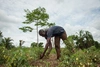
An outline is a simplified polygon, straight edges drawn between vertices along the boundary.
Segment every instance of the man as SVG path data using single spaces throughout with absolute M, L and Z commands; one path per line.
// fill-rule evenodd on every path
M 57 55 L 57 59 L 59 59 L 61 55 L 59 54 L 61 53 L 60 48 L 60 39 L 64 40 L 62 41 L 67 40 L 67 36 L 65 31 L 62 27 L 58 26 L 53 26 L 51 27 L 50 28 L 46 30 L 42 30 L 44 29 L 39 30 L 39 34 L 40 36 L 45 37 L 45 38 L 47 41 L 47 42 L 45 46 L 44 52 L 40 55 L 40 58 L 41 60 L 44 56 L 48 48 L 49 48 L 49 49 L 47 53 L 47 55 L 49 55 L 52 49 L 52 47 L 51 38 L 54 37 L 55 43 L 55 47 Z

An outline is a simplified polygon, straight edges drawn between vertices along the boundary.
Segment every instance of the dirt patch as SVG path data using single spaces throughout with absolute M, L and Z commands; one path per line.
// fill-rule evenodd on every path
M 51 56 L 50 54 L 48 58 L 46 57 L 40 60 L 32 61 L 31 64 L 32 66 L 41 67 L 57 67 L 59 63 L 59 60 L 56 59 L 56 54 L 51 54 Z
M 0 65 L 0 67 L 4 67 L 4 65 Z

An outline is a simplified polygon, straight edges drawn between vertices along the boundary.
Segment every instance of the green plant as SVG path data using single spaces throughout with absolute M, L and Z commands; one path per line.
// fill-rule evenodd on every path
M 89 48 L 87 52 L 87 53 L 91 60 L 95 65 L 100 64 L 100 50 L 98 49 L 94 46 L 93 46 Z
M 15 47 L 13 44 L 12 46 L 13 42 L 12 41 L 14 40 L 9 37 L 7 38 L 2 39 L 1 45 L 5 46 L 6 49 L 10 49 Z
M 31 47 L 34 47 L 32 48 L 37 47 L 43 47 L 43 43 L 41 42 L 37 44 L 36 42 L 32 42 L 31 45 Z
M 7 65 L 9 67 L 19 67 L 28 65 L 27 61 L 27 57 L 25 53 L 22 49 L 18 49 L 20 50 L 17 50 L 13 52 L 11 50 L 11 53 L 7 61 L 8 62 Z
M 17 47 L 15 50 L 15 48 L 11 50 L 9 50 L 9 56 L 7 60 L 6 66 L 9 67 L 25 67 L 32 66 L 30 64 L 30 60 L 35 60 L 39 58 L 39 54 L 42 50 L 42 48 L 36 48 L 38 47 L 31 48 L 27 48 L 29 47 L 25 48 L 27 47 Z M 41 49 L 41 50 L 40 51 L 40 49 Z
M 85 49 L 83 48 L 88 48 L 94 45 L 94 40 L 92 34 L 88 31 L 86 31 L 80 30 L 78 34 L 77 32 L 77 35 L 73 35 L 73 40 L 74 40 L 76 45 L 74 45 L 78 48 Z
M 5 64 L 8 56 L 8 52 L 6 48 L 4 46 L 0 46 L 0 64 Z
M 63 53 L 62 55 L 63 55 L 60 59 L 62 62 L 61 61 L 60 66 L 67 67 L 97 67 L 98 65 L 99 63 L 100 65 L 100 53 L 99 55 L 100 51 L 98 48 L 97 50 L 95 46 L 93 46 L 87 49 L 81 50 L 82 49 L 77 49 L 75 53 L 70 55 L 69 57 L 67 54 L 67 52 Z M 65 50 L 66 50 L 66 49 L 65 48 Z

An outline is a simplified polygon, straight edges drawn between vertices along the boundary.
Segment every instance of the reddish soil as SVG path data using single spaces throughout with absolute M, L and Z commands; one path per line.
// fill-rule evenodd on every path
M 44 58 L 40 60 L 32 61 L 31 64 L 32 66 L 41 67 L 57 67 L 59 63 L 59 60 L 56 59 L 56 54 L 52 54 L 47 58 L 48 57 L 44 57 Z
M 0 67 L 4 67 L 4 65 L 0 65 Z

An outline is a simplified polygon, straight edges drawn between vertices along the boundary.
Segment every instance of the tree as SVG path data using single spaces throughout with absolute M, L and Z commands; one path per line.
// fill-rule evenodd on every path
M 87 48 L 88 48 L 94 45 L 94 40 L 92 34 L 88 31 L 86 31 L 80 30 L 78 34 L 79 35 L 74 35 L 73 38 L 75 40 L 76 44 L 76 46 L 82 49 Z
M 37 43 L 33 42 L 31 43 L 31 47 L 36 47 L 37 45 Z
M 25 42 L 26 41 L 20 40 L 19 41 L 19 46 L 21 47 Z
M 43 47 L 43 42 L 40 42 L 39 45 L 39 47 Z
M 0 32 L 0 37 L 3 37 L 1 30 Z
M 0 43 L 4 46 L 6 47 L 4 48 L 10 49 L 14 47 L 12 44 L 14 44 L 11 42 L 14 40 L 9 37 L 7 38 L 2 39 L 2 43 Z
M 85 36 L 84 34 L 85 39 L 84 40 L 86 48 L 90 47 L 90 46 L 94 45 L 94 40 L 92 35 L 89 31 L 85 31 Z
M 40 27 L 46 26 L 50 26 L 55 24 L 53 23 L 49 23 L 47 22 L 49 18 L 49 16 L 46 12 L 46 9 L 44 8 L 38 7 L 40 8 L 37 8 L 31 11 L 29 9 L 25 10 L 26 14 L 25 18 L 26 17 L 25 23 L 24 21 L 23 24 L 30 24 L 34 22 L 35 27 L 36 25 L 37 35 L 37 44 L 38 42 L 38 26 L 42 26 Z M 21 28 L 18 28 L 24 31 L 22 32 L 28 32 L 26 31 L 32 32 L 33 28 L 29 26 L 25 26 Z
M 36 42 L 32 42 L 31 45 L 31 47 L 36 47 L 38 44 L 39 46 L 38 47 L 43 47 L 43 43 L 41 42 L 37 44 Z
M 95 47 L 99 49 L 100 49 L 100 43 L 98 41 L 94 41 Z
M 1 30 L 0 32 L 0 44 L 2 40 L 2 38 L 3 36 Z

